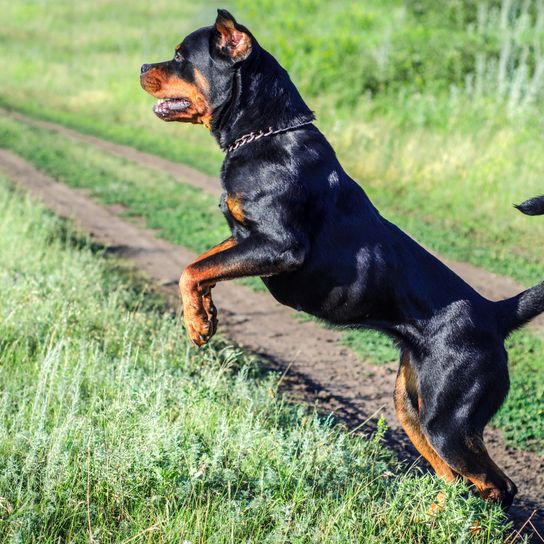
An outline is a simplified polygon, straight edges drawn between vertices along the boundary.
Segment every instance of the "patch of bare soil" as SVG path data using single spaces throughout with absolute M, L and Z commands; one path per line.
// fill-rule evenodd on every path
M 221 283 L 214 289 L 214 299 L 219 310 L 220 332 L 241 346 L 261 356 L 268 367 L 285 372 L 284 385 L 289 394 L 298 400 L 317 405 L 321 412 L 332 412 L 352 428 L 362 426 L 365 432 L 374 428 L 382 414 L 390 427 L 386 438 L 389 445 L 403 460 L 427 470 L 426 462 L 420 458 L 399 426 L 394 413 L 392 395 L 397 365 L 377 366 L 366 364 L 339 343 L 339 332 L 326 329 L 313 322 L 301 322 L 295 318 L 293 311 L 276 303 L 270 296 L 233 283 Z M 178 308 L 177 282 L 181 271 L 195 256 L 191 251 L 158 238 L 149 230 L 120 218 L 117 214 L 124 211 L 98 205 L 82 192 L 71 189 L 55 181 L 9 151 L 0 149 L 0 169 L 17 185 L 41 200 L 56 214 L 73 220 L 78 227 L 121 257 L 129 259 L 158 284 L 173 306 Z M 491 455 L 518 485 L 520 492 L 510 513 L 519 528 L 532 516 L 524 530 L 530 530 L 531 523 L 544 535 L 544 459 L 533 453 L 505 448 L 499 430 L 491 429 L 485 434 Z M 540 541 L 539 537 L 533 532 L 534 541 Z

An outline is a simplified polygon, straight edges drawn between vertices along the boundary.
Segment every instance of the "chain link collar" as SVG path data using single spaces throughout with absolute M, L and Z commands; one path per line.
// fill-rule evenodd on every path
M 238 138 L 230 145 L 226 149 L 227 154 L 253 141 L 259 140 L 263 137 L 265 137 L 296 129 L 313 123 L 315 121 L 313 120 L 275 130 L 271 127 L 268 128 L 268 130 L 261 130 L 258 132 L 251 132 L 242 136 Z

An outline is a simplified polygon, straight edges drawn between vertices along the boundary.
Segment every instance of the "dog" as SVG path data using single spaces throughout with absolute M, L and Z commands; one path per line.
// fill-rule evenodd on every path
M 217 312 L 210 293 L 217 282 L 259 275 L 271 294 L 283 304 L 341 326 L 373 328 L 388 334 L 399 345 L 401 354 L 394 395 L 396 413 L 409 438 L 439 476 L 451 481 L 460 476 L 474 484 L 483 497 L 510 507 L 517 487 L 490 458 L 483 441 L 483 429 L 504 401 L 510 386 L 504 340 L 510 333 L 544 311 L 544 282 L 510 299 L 497 302 L 487 300 L 401 230 L 381 216 L 362 188 L 344 172 L 330 144 L 314 124 L 315 118 L 284 69 L 228 11 L 219 9 L 215 24 L 192 32 L 175 49 L 173 60 L 141 66 L 140 82 L 143 89 L 160 101 L 152 108 L 159 119 L 206 125 L 226 155 L 220 174 L 224 192 L 219 203 L 233 235 L 199 257 L 183 271 L 179 284 L 186 328 L 191 341 L 198 346 L 205 344 L 217 330 Z M 525 202 L 518 208 L 527 215 L 544 214 L 544 195 Z

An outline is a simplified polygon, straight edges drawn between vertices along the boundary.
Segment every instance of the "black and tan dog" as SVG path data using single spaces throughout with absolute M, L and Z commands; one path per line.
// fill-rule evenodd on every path
M 180 286 L 188 335 L 197 346 L 206 343 L 217 328 L 216 312 L 210 293 L 216 282 L 248 276 L 260 276 L 276 300 L 339 325 L 372 328 L 385 332 L 398 342 L 402 353 L 394 397 L 399 420 L 420 453 L 428 460 L 438 474 L 451 481 L 459 474 L 474 484 L 483 496 L 509 507 L 517 489 L 490 458 L 482 441 L 483 429 L 501 405 L 509 389 L 505 336 L 544 310 L 544 283 L 508 300 L 493 303 L 480 295 L 437 259 L 379 214 L 361 187 L 344 172 L 328 142 L 313 123 L 314 117 L 281 65 L 261 47 L 251 33 L 224 10 L 220 10 L 215 25 L 194 31 L 177 46 L 173 60 L 141 66 L 141 86 L 160 101 L 153 110 L 162 120 L 201 123 L 209 128 L 226 154 L 220 177 L 225 192 L 220 203 L 233 235 L 198 258 L 182 274 Z M 526 214 L 544 214 L 544 196 L 519 207 Z

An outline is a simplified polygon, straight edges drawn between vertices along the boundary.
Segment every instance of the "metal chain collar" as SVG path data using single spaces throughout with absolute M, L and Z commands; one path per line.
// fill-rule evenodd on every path
M 232 144 L 227 147 L 226 152 L 229 153 L 253 141 L 259 140 L 260 138 L 269 136 L 292 130 L 311 124 L 315 121 L 311 120 L 306 122 L 291 126 L 275 130 L 273 130 L 270 126 L 267 131 L 261 130 L 258 132 L 251 132 L 240 137 L 235 140 Z

